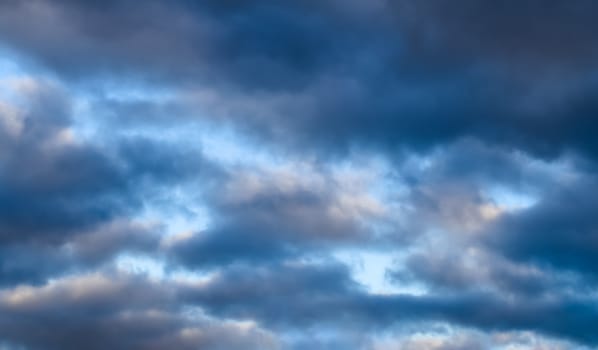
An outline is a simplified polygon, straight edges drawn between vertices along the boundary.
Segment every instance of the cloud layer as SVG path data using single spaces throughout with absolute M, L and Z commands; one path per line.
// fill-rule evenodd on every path
M 0 349 L 343 349 L 354 350 L 415 349 L 597 349 L 598 224 L 594 194 L 598 189 L 598 141 L 596 58 L 595 2 L 430 0 L 222 1 L 79 1 L 11 0 L 0 3 Z

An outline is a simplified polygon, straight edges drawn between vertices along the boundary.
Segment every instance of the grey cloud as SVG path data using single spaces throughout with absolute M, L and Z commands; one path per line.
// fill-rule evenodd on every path
M 385 295 L 375 295 L 367 294 L 351 280 L 346 270 L 324 266 L 308 265 L 293 267 L 276 265 L 265 268 L 234 268 L 201 285 L 183 289 L 183 298 L 202 306 L 214 314 L 229 317 L 253 317 L 273 327 L 309 328 L 326 325 L 346 329 L 353 327 L 363 330 L 418 321 L 442 321 L 489 331 L 528 330 L 589 344 L 597 343 L 591 324 L 598 318 L 598 313 L 591 298 L 565 296 L 557 298 L 535 298 L 519 297 L 515 298 L 484 292 L 412 295 L 405 294 Z M 279 312 L 282 306 L 285 310 L 284 314 Z M 555 314 L 561 315 L 558 320 L 554 318 Z
M 141 210 L 145 200 L 150 199 L 152 194 L 170 186 L 174 182 L 191 181 L 201 170 L 210 168 L 202 158 L 199 150 L 180 150 L 167 143 L 137 137 L 120 139 L 110 145 L 103 146 L 78 136 L 74 130 L 76 115 L 68 92 L 51 83 L 31 79 L 8 86 L 22 102 L 7 102 L 0 111 L 0 129 L 3 145 L 0 155 L 0 241 L 4 242 L 0 254 L 0 279 L 2 284 L 16 281 L 43 282 L 47 276 L 97 265 L 121 252 L 132 250 L 149 252 L 157 249 L 159 240 L 157 236 L 160 227 L 144 228 L 134 222 L 134 215 Z
M 26 283 L 37 285 L 45 283 L 49 277 L 55 277 L 99 268 L 105 263 L 122 253 L 153 254 L 158 250 L 160 237 L 158 235 L 159 228 L 144 225 L 122 221 L 109 222 L 89 231 L 82 230 L 76 235 L 65 242 L 58 244 L 47 243 L 40 240 L 36 242 L 15 242 L 4 244 L 0 250 L 0 285 L 8 286 Z
M 407 242 L 408 238 L 401 228 L 382 208 L 383 203 L 378 203 L 362 189 L 341 184 L 327 169 L 316 166 L 314 170 L 304 174 L 295 174 L 292 169 L 284 171 L 272 171 L 268 169 L 233 167 L 205 194 L 210 207 L 213 222 L 210 228 L 178 241 L 167 249 L 174 260 L 190 267 L 206 268 L 244 262 L 267 263 L 274 260 L 296 257 L 306 254 L 323 252 L 329 247 L 378 246 L 388 242 Z M 385 227 L 377 232 L 375 227 Z
M 595 163 L 598 158 L 596 84 L 595 2 L 587 0 L 568 2 L 529 0 L 500 2 L 460 0 L 384 1 L 157 1 L 27 1 L 11 0 L 0 3 L 0 44 L 20 66 L 53 77 L 61 87 L 36 83 L 15 88 L 24 98 L 20 106 L 9 101 L 0 104 L 0 255 L 0 339 L 34 349 L 79 348 L 93 338 L 97 348 L 277 348 L 276 336 L 258 328 L 265 325 L 282 333 L 318 328 L 371 334 L 401 324 L 439 321 L 480 331 L 525 330 L 596 346 L 596 299 L 591 293 L 596 281 Z M 401 203 L 382 214 L 355 188 L 344 188 L 328 178 L 316 185 L 303 174 L 275 176 L 255 171 L 253 182 L 244 180 L 248 169 L 206 161 L 194 139 L 178 140 L 203 124 L 230 129 L 276 155 L 337 165 L 359 153 L 387 161 L 395 178 L 376 187 Z M 329 258 L 336 250 L 347 247 L 408 255 L 399 277 L 421 282 L 426 294 L 372 294 L 355 282 L 350 269 Z M 168 270 L 207 270 L 215 275 L 200 284 L 181 285 L 171 280 L 159 283 L 113 275 L 114 280 L 88 281 L 81 274 L 107 269 L 117 255 L 129 252 L 144 254 L 163 262 Z M 155 201 L 174 202 L 181 191 L 206 208 L 208 227 L 185 227 L 196 234 L 161 237 L 160 233 L 183 226 Z M 70 91 L 92 103 L 86 120 L 98 135 L 95 140 L 72 132 L 80 117 Z M 497 188 L 532 197 L 538 202 L 525 208 L 504 208 L 488 192 Z M 150 209 L 159 212 L 156 226 L 145 226 L 136 220 Z M 196 305 L 210 315 L 191 320 L 182 314 Z M 241 318 L 258 323 L 248 330 L 225 318 Z M 466 261 L 468 249 L 481 252 L 472 268 Z M 329 347 L 344 342 L 314 342 L 314 346 Z M 153 97 L 153 90 L 166 91 L 167 99 Z M 466 343 L 447 343 L 448 348 L 476 346 Z
M 536 205 L 528 209 L 504 217 L 489 229 L 489 234 L 486 240 L 487 244 L 506 256 L 516 260 L 551 266 L 556 269 L 567 270 L 583 274 L 594 275 L 596 263 L 596 240 L 595 203 L 593 194 L 596 187 L 596 179 L 592 176 L 588 177 L 583 176 L 578 180 L 555 189 L 549 193 Z
M 256 327 L 211 320 L 201 316 L 185 316 L 173 302 L 172 295 L 168 288 L 135 276 L 94 274 L 67 278 L 37 288 L 23 287 L 1 290 L 0 295 L 0 308 L 2 312 L 0 319 L 0 337 L 12 344 L 23 346 L 27 349 L 78 349 L 82 347 L 93 349 L 161 349 L 165 348 L 198 349 L 279 349 L 279 343 L 273 335 Z
M 593 55 L 591 34 L 593 27 L 587 15 L 594 8 L 590 2 L 542 5 L 535 1 L 486 6 L 469 1 L 450 4 L 446 1 L 400 2 L 374 6 L 342 5 L 333 1 L 281 5 L 270 1 L 221 5 L 211 2 L 196 4 L 182 1 L 168 4 L 153 0 L 141 9 L 126 1 L 116 1 L 100 6 L 87 2 L 14 2 L 5 3 L 2 36 L 8 45 L 25 52 L 66 76 L 83 78 L 97 76 L 130 77 L 150 75 L 149 81 L 167 81 L 178 90 L 205 89 L 227 102 L 236 99 L 259 99 L 265 107 L 274 100 L 290 96 L 289 101 L 275 107 L 273 116 L 234 110 L 233 123 L 265 139 L 297 149 L 345 151 L 358 144 L 394 152 L 403 148 L 420 150 L 465 137 L 473 137 L 492 144 L 517 148 L 546 157 L 554 157 L 569 149 L 595 157 L 597 149 L 591 130 L 595 129 L 593 94 L 595 83 L 590 67 L 576 75 L 545 78 L 546 74 L 528 75 L 498 68 L 494 61 L 521 61 L 517 55 L 531 56 L 531 67 L 549 66 L 551 71 L 569 70 Z M 575 37 L 568 50 L 554 43 L 565 37 Z M 432 55 L 416 48 L 423 46 L 436 50 Z M 35 23 L 24 28 L 21 23 Z

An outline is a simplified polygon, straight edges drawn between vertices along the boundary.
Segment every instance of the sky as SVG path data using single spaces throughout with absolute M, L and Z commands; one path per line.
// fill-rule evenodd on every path
M 598 350 L 598 36 L 598 2 L 591 0 L 203 0 L 0 0 L 0 350 L 157 350 Z

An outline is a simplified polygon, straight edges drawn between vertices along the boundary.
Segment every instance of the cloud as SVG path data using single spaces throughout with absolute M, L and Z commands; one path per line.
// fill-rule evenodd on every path
M 258 135 L 295 149 L 342 150 L 358 145 L 387 149 L 425 149 L 465 137 L 472 137 L 494 144 L 511 145 L 544 157 L 554 157 L 571 150 L 596 157 L 597 149 L 591 132 L 595 127 L 592 116 L 596 108 L 592 102 L 595 80 L 591 74 L 593 53 L 591 42 L 593 23 L 588 16 L 594 5 L 587 1 L 574 4 L 541 4 L 532 0 L 524 3 L 486 6 L 467 0 L 454 4 L 438 1 L 382 3 L 367 6 L 357 2 L 341 6 L 334 1 L 312 2 L 284 6 L 270 1 L 221 5 L 211 2 L 200 4 L 152 1 L 141 9 L 125 1 L 113 1 L 101 7 L 88 2 L 63 1 L 51 4 L 40 0 L 28 3 L 15 1 L 4 4 L 1 36 L 8 45 L 67 77 L 93 82 L 102 76 L 111 79 L 145 77 L 140 81 L 161 82 L 187 93 L 196 89 L 234 105 L 247 106 L 237 101 L 258 100 L 262 110 L 233 109 L 233 123 Z M 208 118 L 218 117 L 218 110 L 207 110 Z M 535 68 L 542 71 L 527 75 Z M 569 43 L 566 49 L 558 43 Z
M 477 291 L 456 293 L 413 295 L 406 294 L 380 295 L 367 294 L 359 285 L 353 282 L 347 270 L 333 265 L 306 264 L 302 265 L 274 265 L 267 267 L 235 267 L 204 282 L 184 288 L 183 298 L 202 306 L 215 315 L 227 317 L 252 317 L 272 327 L 285 327 L 306 329 L 325 326 L 344 329 L 358 329 L 389 328 L 396 325 L 421 321 L 438 321 L 490 331 L 528 330 L 591 344 L 597 341 L 590 325 L 598 317 L 592 298 L 578 297 L 536 298 L 520 297 L 512 298 L 498 294 Z M 555 314 L 560 314 L 560 320 L 555 320 L 549 316 Z M 282 306 L 284 313 L 279 312 Z M 583 308 L 586 312 L 580 313 Z
M 594 176 L 584 177 L 575 182 L 553 190 L 545 196 L 541 202 L 526 210 L 507 215 L 490 228 L 491 232 L 487 238 L 488 245 L 510 258 L 531 263 L 550 266 L 554 268 L 584 274 L 594 275 L 596 263 L 595 255 L 596 251 L 596 225 L 593 214 L 595 205 L 591 195 L 596 187 L 596 180 Z
M 92 349 L 161 349 L 167 347 L 174 347 L 182 349 L 279 349 L 278 341 L 273 335 L 251 324 L 211 320 L 200 315 L 187 316 L 179 312 L 172 300 L 172 294 L 168 288 L 138 277 L 119 274 L 115 275 L 105 275 L 95 274 L 64 278 L 39 287 L 18 287 L 0 291 L 0 308 L 2 312 L 0 319 L 0 337 L 16 345 L 23 345 L 30 349 L 76 349 L 83 346 Z
M 106 223 L 90 231 L 81 231 L 67 241 L 57 244 L 42 242 L 14 242 L 4 245 L 0 250 L 0 285 L 8 286 L 22 283 L 35 284 L 43 284 L 49 277 L 63 275 L 79 271 L 97 268 L 114 258 L 123 253 L 143 253 L 148 254 L 157 251 L 160 239 L 157 227 L 122 220 Z
M 576 348 L 596 346 L 596 280 L 597 224 L 592 194 L 597 191 L 596 86 L 595 3 L 527 0 L 496 3 L 466 0 L 326 1 L 146 1 L 142 6 L 131 1 L 11 0 L 0 3 L 0 236 L 0 346 L 34 349 L 112 348 L 117 349 L 371 349 Z M 386 275 L 393 288 L 373 289 L 371 271 Z M 352 260 L 352 253 L 364 257 L 361 275 L 337 259 Z
M 203 160 L 191 151 L 183 153 L 165 143 L 158 144 L 144 138 L 122 138 L 109 147 L 105 147 L 77 135 L 74 99 L 67 91 L 52 82 L 28 78 L 17 82 L 8 82 L 7 86 L 14 96 L 6 101 L 0 120 L 10 120 L 12 124 L 0 124 L 3 146 L 0 154 L 0 239 L 3 243 L 0 255 L 0 283 L 29 282 L 42 282 L 49 276 L 85 266 L 96 266 L 121 252 L 157 250 L 159 240 L 157 234 L 161 227 L 141 223 L 135 217 L 151 194 L 150 188 L 160 189 L 168 187 L 171 181 L 178 181 L 196 174 Z
M 253 168 L 231 167 L 207 195 L 213 221 L 211 227 L 202 232 L 197 232 L 166 247 L 173 259 L 189 267 L 206 268 L 244 262 L 267 263 L 271 261 L 300 256 L 306 253 L 322 251 L 329 246 L 378 245 L 385 241 L 408 241 L 401 229 L 400 224 L 389 215 L 385 203 L 370 192 L 368 179 L 354 180 L 334 171 L 314 164 L 295 164 L 291 164 L 278 167 Z M 376 226 L 378 234 L 374 233 Z

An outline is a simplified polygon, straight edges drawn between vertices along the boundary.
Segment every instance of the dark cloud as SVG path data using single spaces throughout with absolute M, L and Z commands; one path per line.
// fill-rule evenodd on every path
M 0 64 L 0 344 L 35 349 L 237 349 L 378 349 L 376 338 L 408 325 L 415 335 L 432 323 L 442 323 L 458 334 L 465 328 L 484 336 L 439 342 L 396 340 L 401 348 L 464 349 L 488 347 L 484 337 L 497 332 L 524 332 L 598 346 L 594 324 L 598 321 L 595 295 L 598 243 L 596 213 L 597 106 L 595 2 L 434 0 L 228 1 L 134 1 L 11 0 L 0 3 L 0 47 L 9 54 Z M 379 292 L 371 272 L 385 269 L 395 289 L 417 288 L 418 293 Z M 386 257 L 364 257 L 363 275 L 334 259 L 347 251 Z M 147 276 L 126 275 L 117 261 L 125 255 L 147 270 Z M 367 186 L 346 179 L 376 163 L 385 170 L 373 169 Z M 380 266 L 387 256 L 396 258 L 392 266 Z M 39 76 L 12 79 L 30 71 Z M 209 158 L 200 145 L 210 143 Z
M 5 4 L 3 25 L 6 41 L 39 57 L 43 62 L 73 77 L 81 73 L 105 74 L 113 70 L 144 76 L 221 84 L 223 76 L 228 80 L 237 80 L 246 87 L 288 87 L 310 78 L 323 67 L 332 66 L 342 57 L 338 51 L 344 45 L 336 36 L 335 26 L 342 25 L 341 21 L 330 22 L 332 9 L 325 11 L 328 6 L 315 3 L 281 5 L 268 1 L 251 3 L 233 2 L 224 5 L 211 1 L 200 4 L 186 1 L 167 3 L 152 0 L 141 8 L 129 1 L 112 1 L 103 5 L 86 2 L 60 1 L 51 5 L 41 0 L 31 3 L 13 2 Z M 22 22 L 14 20 L 19 17 L 33 20 L 40 25 L 22 27 Z
M 159 244 L 159 238 L 156 227 L 150 227 L 121 220 L 119 221 L 106 223 L 90 231 L 80 231 L 75 236 L 60 244 L 49 244 L 41 239 L 35 242 L 15 242 L 4 244 L 0 250 L 0 285 L 9 286 L 22 283 L 43 284 L 48 278 L 99 267 L 106 262 L 122 253 L 151 253 L 157 251 Z
M 464 0 L 457 3 L 443 0 L 407 1 L 393 3 L 401 25 L 408 29 L 409 41 L 413 48 L 454 58 L 455 54 L 461 59 L 476 61 L 483 59 L 498 65 L 517 66 L 522 73 L 551 72 L 561 74 L 595 67 L 595 58 L 597 54 L 595 38 L 591 33 L 597 28 L 589 13 L 595 8 L 594 2 L 582 0 L 571 3 L 530 0 L 495 3 Z
M 0 283 L 29 282 L 40 283 L 53 274 L 60 274 L 85 267 L 96 266 L 105 260 L 127 251 L 147 252 L 158 249 L 160 227 L 135 223 L 134 216 L 153 193 L 197 174 L 203 163 L 200 153 L 193 150 L 180 151 L 166 142 L 157 143 L 140 137 L 124 138 L 109 146 L 102 146 L 80 138 L 74 129 L 76 117 L 67 92 L 48 82 L 31 80 L 10 82 L 14 94 L 25 102 L 5 103 L 0 110 L 0 129 L 3 145 L 0 156 L 0 240 L 4 243 L 0 252 Z
M 67 98 L 47 86 L 33 87 L 42 91 L 33 91 L 28 99 L 29 110 L 15 121 L 16 126 L 10 131 L 6 128 L 2 131 L 8 135 L 1 159 L 0 205 L 3 209 L 0 218 L 1 236 L 3 241 L 34 239 L 40 232 L 42 239 L 48 240 L 73 230 L 89 228 L 94 224 L 111 218 L 120 201 L 111 194 L 126 190 L 127 183 L 125 172 L 99 149 L 71 140 L 71 113 Z M 11 116 L 6 113 L 1 117 L 7 121 Z
M 276 265 L 265 268 L 251 268 L 235 267 L 198 286 L 189 286 L 183 297 L 205 307 L 213 313 L 229 317 L 252 317 L 274 327 L 299 327 L 303 329 L 325 325 L 331 325 L 345 329 L 356 327 L 361 330 L 425 320 L 443 321 L 488 330 L 503 330 L 524 329 L 594 344 L 598 341 L 590 325 L 598 316 L 593 299 L 570 297 L 552 298 L 502 297 L 497 294 L 482 292 L 463 292 L 459 294 L 427 294 L 419 296 L 399 294 L 385 296 L 366 294 L 360 286 L 352 281 L 346 269 L 329 264 L 323 266 L 306 264 L 294 266 Z M 562 318 L 556 321 L 552 316 L 558 313 Z
M 342 313 L 332 313 L 334 307 L 338 312 L 344 306 L 350 306 L 352 296 L 359 295 L 360 286 L 351 280 L 347 268 L 341 265 L 330 264 L 321 266 L 311 265 L 274 264 L 274 265 L 258 267 L 252 266 L 236 266 L 224 271 L 205 284 L 196 287 L 192 285 L 182 291 L 182 297 L 192 302 L 198 303 L 214 313 L 234 317 L 249 317 L 259 319 L 267 323 L 279 326 L 288 325 L 305 327 L 332 319 L 336 321 L 351 320 L 352 316 L 350 308 Z M 281 313 L 281 308 L 286 311 Z
M 381 245 L 385 242 L 405 242 L 409 239 L 398 223 L 393 221 L 383 210 L 381 206 L 362 189 L 345 186 L 327 170 L 318 168 L 303 174 L 295 174 L 292 169 L 276 171 L 238 167 L 233 167 L 207 194 L 213 222 L 211 228 L 175 242 L 167 248 L 173 258 L 191 267 L 205 268 L 243 262 L 267 263 L 271 261 L 300 256 L 306 253 L 320 253 L 332 247 L 369 246 Z
M 0 337 L 13 344 L 31 349 L 78 349 L 82 347 L 93 349 L 161 349 L 165 348 L 200 349 L 279 349 L 278 341 L 271 334 L 256 327 L 216 321 L 200 316 L 194 317 L 181 314 L 173 301 L 172 292 L 166 287 L 136 276 L 95 274 L 68 278 L 38 288 L 22 287 L 3 291 L 0 295 L 0 308 L 2 312 L 0 319 Z
M 505 264 L 501 260 L 491 261 L 482 258 L 470 259 L 462 254 L 444 254 L 439 252 L 426 255 L 420 253 L 410 256 L 402 269 L 390 273 L 390 277 L 398 283 L 407 282 L 414 280 L 423 282 L 426 286 L 448 291 L 489 289 L 496 288 L 501 290 L 505 293 L 527 293 L 532 294 L 545 292 L 552 286 L 543 274 L 537 271 L 529 271 L 525 269 L 518 270 Z
M 141 9 L 126 1 L 113 1 L 100 6 L 87 2 L 9 2 L 4 5 L 1 35 L 9 46 L 27 53 L 58 72 L 80 79 L 101 75 L 116 79 L 120 77 L 143 76 L 170 82 L 170 87 L 193 86 L 210 91 L 224 101 L 239 99 L 259 99 L 266 107 L 261 111 L 234 110 L 234 122 L 264 137 L 302 149 L 342 149 L 360 144 L 395 150 L 402 147 L 424 149 L 467 136 L 552 157 L 570 149 L 594 156 L 598 151 L 593 137 L 595 106 L 592 102 L 595 80 L 592 76 L 594 51 L 592 11 L 595 6 L 588 0 L 565 5 L 553 1 L 548 5 L 531 0 L 520 3 L 489 5 L 467 0 L 457 4 L 444 1 L 412 1 L 339 4 L 334 1 L 282 5 L 272 1 L 234 2 L 225 4 L 151 1 Z
M 566 184 L 548 194 L 536 205 L 526 210 L 505 216 L 492 227 L 486 240 L 490 246 L 507 256 L 516 260 L 545 265 L 558 269 L 567 270 L 584 274 L 594 275 L 597 262 L 596 257 L 597 223 L 593 214 L 596 208 L 593 196 L 597 184 L 595 179 L 583 177 L 572 184 Z

